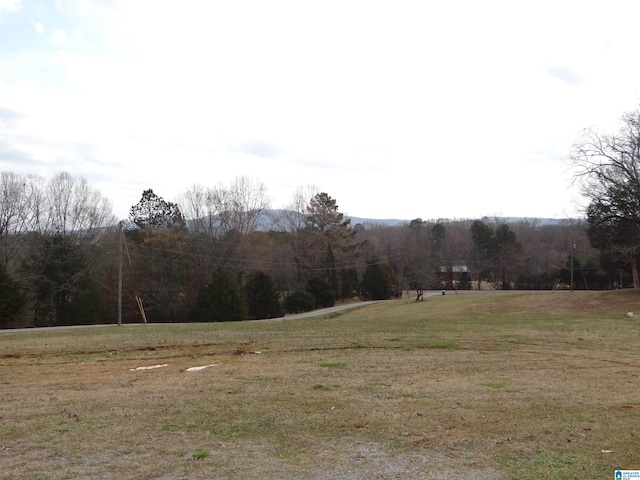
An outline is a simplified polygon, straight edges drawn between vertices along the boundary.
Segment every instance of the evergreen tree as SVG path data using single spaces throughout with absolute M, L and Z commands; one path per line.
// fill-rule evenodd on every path
M 493 238 L 494 233 L 492 228 L 488 225 L 478 219 L 472 223 L 471 230 L 471 236 L 475 247 L 474 258 L 474 262 L 477 266 L 478 274 L 477 282 L 478 282 L 477 288 L 481 289 L 481 281 L 489 276 L 491 271 L 490 267 L 495 253 Z
M 501 281 L 502 289 L 511 289 L 510 275 L 521 263 L 521 246 L 517 240 L 516 235 L 509 225 L 505 224 L 501 224 L 496 229 L 494 236 L 495 249 L 494 264 L 495 270 Z
M 141 200 L 130 209 L 130 220 L 136 224 L 139 228 L 149 227 L 156 228 L 183 229 L 186 225 L 184 217 L 177 204 L 166 201 L 154 193 L 152 189 L 143 191 Z
M 256 319 L 274 318 L 282 316 L 284 313 L 283 307 L 280 301 L 280 295 L 272 278 L 267 274 L 261 271 L 255 271 L 250 273 L 244 287 L 245 295 L 247 299 L 248 311 L 249 318 Z
M 308 291 L 300 290 L 295 290 L 285 297 L 284 305 L 287 313 L 298 313 L 310 311 L 315 308 L 315 301 L 313 296 Z
M 431 254 L 435 260 L 441 261 L 442 251 L 444 247 L 446 239 L 446 230 L 445 226 L 441 223 L 435 223 L 431 228 L 430 234 L 431 248 Z
M 357 295 L 359 284 L 359 280 L 357 270 L 354 268 L 342 268 L 340 271 L 340 283 L 339 298 L 343 300 L 352 298 Z
M 25 296 L 22 292 L 19 284 L 11 279 L 7 273 L 5 267 L 0 262 L 0 326 L 7 326 L 16 314 L 24 304 L 26 300 Z
M 33 274 L 33 280 L 31 288 L 36 297 L 35 320 L 35 326 L 47 326 L 85 324 L 91 324 L 99 320 L 100 310 L 100 301 L 94 283 L 91 279 L 79 246 L 72 244 L 67 237 L 57 235 L 43 238 L 38 254 L 34 255 L 24 266 L 25 270 Z
M 305 209 L 304 221 L 305 225 L 304 234 L 307 238 L 306 262 L 309 268 L 324 270 L 323 276 L 328 282 L 334 293 L 334 297 L 339 294 L 344 297 L 338 277 L 338 272 L 343 269 L 354 268 L 354 263 L 356 256 L 356 245 L 352 242 L 356 231 L 350 227 L 350 219 L 345 219 L 343 213 L 339 212 L 336 200 L 324 192 L 312 197 Z
M 224 269 L 220 267 L 214 273 L 210 281 L 201 288 L 198 294 L 193 313 L 193 318 L 198 321 L 214 322 L 235 321 L 242 320 L 247 318 L 247 304 L 240 288 L 228 272 Z
M 361 295 L 364 300 L 384 300 L 389 299 L 395 294 L 399 287 L 399 282 L 397 277 L 389 266 L 385 264 L 374 263 L 367 266 L 361 284 Z
M 471 227 L 471 234 L 475 247 L 475 254 L 478 267 L 478 289 L 483 278 L 493 277 L 494 281 L 499 281 L 503 289 L 510 289 L 510 275 L 521 262 L 521 248 L 515 233 L 508 224 L 501 224 L 495 229 L 481 221 L 474 221 Z
M 335 293 L 332 289 L 328 281 L 318 276 L 313 276 L 307 281 L 306 290 L 313 296 L 317 308 L 324 308 L 333 306 L 335 303 Z
M 184 258 L 188 250 L 186 225 L 183 214 L 175 203 L 168 202 L 154 193 L 151 188 L 143 192 L 141 200 L 131 208 L 129 218 L 137 227 L 127 229 L 125 237 L 133 242 L 130 252 L 133 259 L 132 269 L 135 280 L 135 289 L 153 314 L 153 321 L 162 322 L 181 321 L 188 312 L 198 285 L 204 280 L 205 276 L 187 285 L 189 276 Z

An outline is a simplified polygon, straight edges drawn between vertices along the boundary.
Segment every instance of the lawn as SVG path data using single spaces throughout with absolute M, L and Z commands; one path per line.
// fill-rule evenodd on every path
M 640 317 L 626 314 L 640 309 L 640 295 L 632 291 L 611 292 L 551 292 L 439 295 L 417 302 L 401 299 L 309 319 L 205 324 L 113 326 L 84 329 L 0 333 L 0 479 L 226 479 L 271 478 L 368 479 L 372 478 L 435 479 L 611 479 L 616 468 L 640 470 Z

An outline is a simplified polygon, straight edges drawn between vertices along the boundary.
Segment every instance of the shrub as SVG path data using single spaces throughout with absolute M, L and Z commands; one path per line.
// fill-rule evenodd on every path
M 310 311 L 315 308 L 315 301 L 313 297 L 309 292 L 302 290 L 296 290 L 287 295 L 284 302 L 285 310 L 289 313 L 297 313 Z

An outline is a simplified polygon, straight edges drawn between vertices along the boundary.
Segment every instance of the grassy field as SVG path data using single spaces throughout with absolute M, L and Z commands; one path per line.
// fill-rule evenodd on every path
M 616 468 L 640 469 L 640 317 L 629 317 L 626 312 L 640 311 L 640 296 L 633 291 L 464 294 L 429 297 L 423 302 L 395 300 L 313 319 L 239 323 L 131 326 L 0 334 L 0 479 L 246 479 L 250 478 L 387 479 L 611 479 Z

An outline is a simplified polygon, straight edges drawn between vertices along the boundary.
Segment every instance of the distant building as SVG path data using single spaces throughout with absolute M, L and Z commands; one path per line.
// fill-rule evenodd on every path
M 444 289 L 470 289 L 471 287 L 470 270 L 465 261 L 460 260 L 451 262 L 447 265 L 440 265 L 439 270 L 441 287 Z
M 439 267 L 440 273 L 453 273 L 457 274 L 466 273 L 470 273 L 470 270 L 466 264 L 466 262 L 462 262 L 461 264 L 444 265 Z

